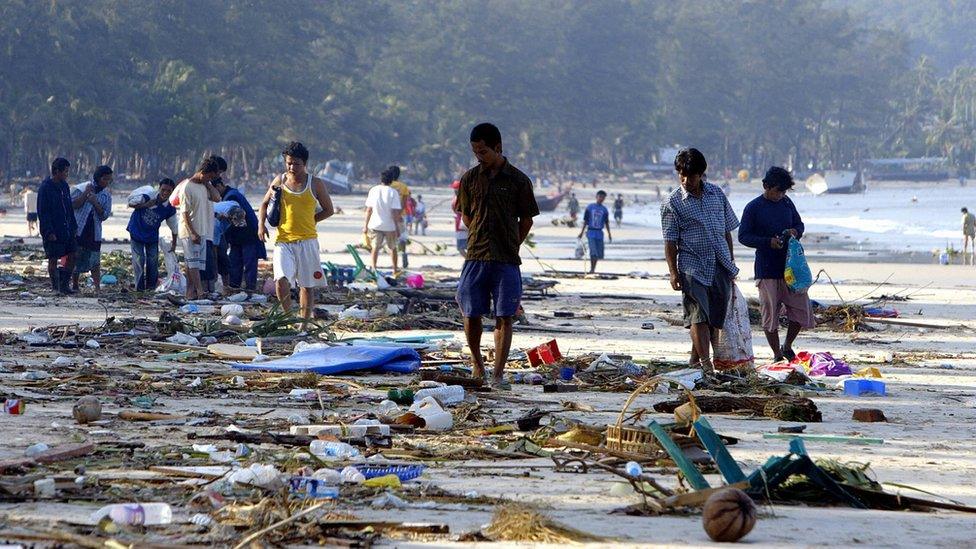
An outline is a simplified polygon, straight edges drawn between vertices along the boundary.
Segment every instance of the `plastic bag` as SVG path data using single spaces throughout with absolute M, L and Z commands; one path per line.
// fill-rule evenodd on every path
M 583 239 L 578 239 L 575 249 L 574 254 L 575 259 L 583 259 L 585 252 L 585 245 Z
M 134 207 L 140 205 L 156 198 L 158 193 L 151 185 L 145 185 L 135 189 L 128 195 L 127 202 L 127 206 Z
M 718 331 L 712 342 L 713 348 L 713 364 L 716 370 L 728 370 L 747 367 L 752 369 L 754 360 L 751 330 L 749 319 L 748 304 L 738 288 L 737 285 L 733 284 L 724 327 Z
M 788 251 L 784 276 L 789 289 L 794 292 L 800 292 L 805 290 L 811 286 L 813 282 L 811 271 L 805 257 L 803 247 L 797 239 L 791 237 L 788 244 Z
M 166 269 L 167 274 L 171 275 L 174 274 L 179 273 L 178 262 L 177 254 L 173 251 L 166 251 L 164 254 L 164 265 Z
M 178 264 L 178 260 L 175 252 L 168 251 L 164 253 L 164 263 L 167 273 L 155 290 L 156 293 L 166 293 L 171 292 L 180 295 L 185 294 L 187 285 L 185 276 L 179 271 Z

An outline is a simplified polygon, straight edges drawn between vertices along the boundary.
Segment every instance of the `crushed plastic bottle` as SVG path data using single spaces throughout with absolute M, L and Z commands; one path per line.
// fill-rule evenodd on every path
M 315 440 L 310 443 L 309 448 L 310 453 L 320 459 L 331 461 L 342 460 L 361 456 L 360 452 L 354 447 L 346 443 L 319 440 Z
M 163 503 L 132 503 L 128 504 L 118 504 L 105 506 L 91 515 L 91 520 L 97 524 L 107 516 L 116 524 L 129 525 L 155 525 L 170 524 L 172 520 L 172 510 L 169 504 Z
M 358 484 L 363 483 L 366 479 L 364 475 L 356 468 L 351 466 L 346 466 L 340 473 L 341 482 L 349 484 Z
M 49 446 L 44 443 L 38 443 L 28 447 L 25 451 L 25 456 L 31 458 L 35 457 L 49 450 Z
M 429 396 L 434 397 L 445 406 L 462 402 L 465 396 L 464 387 L 459 385 L 449 385 L 439 387 L 426 389 L 422 389 L 416 392 L 414 396 L 414 402 L 418 402 Z
M 220 310 L 221 316 L 225 317 L 231 315 L 239 317 L 243 315 L 244 311 L 243 307 L 240 304 L 234 303 L 223 305 Z

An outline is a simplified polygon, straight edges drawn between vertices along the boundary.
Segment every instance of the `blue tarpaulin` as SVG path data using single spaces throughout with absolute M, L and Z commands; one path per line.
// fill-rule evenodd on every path
M 413 373 L 419 368 L 421 360 L 419 355 L 415 350 L 405 347 L 365 346 L 338 346 L 332 347 L 311 349 L 297 353 L 285 358 L 257 363 L 234 363 L 232 367 L 242 370 L 255 370 L 279 372 L 313 372 L 323 375 L 331 375 L 365 370 L 374 373 Z

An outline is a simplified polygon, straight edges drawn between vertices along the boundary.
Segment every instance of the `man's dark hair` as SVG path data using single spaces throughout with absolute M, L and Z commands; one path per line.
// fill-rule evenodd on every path
M 221 170 L 219 164 L 214 157 L 210 156 L 203 159 L 199 166 L 198 172 L 202 173 L 217 173 Z
M 282 155 L 300 159 L 307 164 L 309 153 L 305 146 L 301 143 L 296 141 L 291 141 L 282 151 Z
M 703 154 L 697 148 L 686 148 L 679 151 L 674 160 L 674 166 L 677 173 L 687 175 L 703 175 L 707 169 L 707 163 Z
M 393 168 L 396 166 L 392 166 L 381 172 L 381 180 L 382 184 L 386 185 L 390 185 L 395 179 Z
M 157 187 L 168 186 L 175 188 L 176 184 L 175 183 L 172 179 L 168 178 L 163 178 L 157 183 Z
M 471 130 L 470 141 L 473 143 L 481 141 L 488 147 L 492 148 L 500 144 L 502 140 L 500 131 L 495 125 L 485 122 L 477 125 Z
M 595 194 L 598 196 L 602 196 L 606 197 L 607 195 L 607 194 L 604 190 L 600 190 Z
M 765 188 L 771 189 L 775 188 L 783 192 L 787 191 L 794 187 L 795 183 L 789 172 L 783 168 L 778 166 L 772 166 L 767 171 L 762 181 Z
M 961 210 L 962 213 L 968 213 L 968 209 L 966 207 L 962 207 Z
M 67 170 L 70 166 L 70 162 L 64 158 L 58 157 L 53 161 L 51 165 L 51 169 L 52 173 L 61 172 Z
M 93 174 L 93 180 L 96 184 L 103 176 L 114 173 L 110 166 L 105 165 L 101 165 L 96 167 Z
M 225 171 L 228 169 L 228 165 L 225 159 L 218 155 L 211 155 L 210 159 L 211 158 L 217 162 L 220 171 Z

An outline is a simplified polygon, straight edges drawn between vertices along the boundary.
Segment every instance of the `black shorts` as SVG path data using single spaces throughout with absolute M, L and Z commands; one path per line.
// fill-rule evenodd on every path
M 732 287 L 732 280 L 729 273 L 723 268 L 717 265 L 712 285 L 706 286 L 686 273 L 681 273 L 684 320 L 685 327 L 689 328 L 694 324 L 708 323 L 711 328 L 721 329 L 724 325 Z
M 38 214 L 35 212 L 31 213 L 27 213 L 26 215 L 28 223 L 29 222 L 36 222 L 38 219 Z
M 76 251 L 77 247 L 76 241 L 74 237 L 62 237 L 55 241 L 45 239 L 43 243 L 46 258 L 51 259 L 58 259 L 63 256 L 70 254 Z

